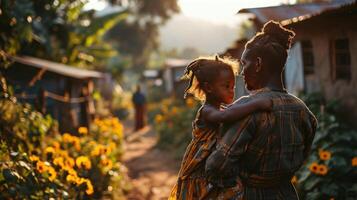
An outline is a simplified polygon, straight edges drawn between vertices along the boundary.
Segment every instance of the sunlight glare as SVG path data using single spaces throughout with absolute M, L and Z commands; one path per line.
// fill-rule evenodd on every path
M 197 18 L 216 23 L 222 23 L 230 25 L 235 24 L 239 21 L 239 19 L 236 14 L 240 9 L 245 8 L 257 7 L 274 6 L 284 3 L 292 2 L 292 0 L 179 0 L 178 2 L 181 9 L 182 13 L 186 16 Z

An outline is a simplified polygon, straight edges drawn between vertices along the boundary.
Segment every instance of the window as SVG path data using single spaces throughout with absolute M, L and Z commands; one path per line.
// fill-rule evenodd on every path
M 303 58 L 304 74 L 313 74 L 314 72 L 314 58 L 313 51 L 312 42 L 308 40 L 303 40 L 302 42 L 301 40 L 302 56 Z
M 351 78 L 351 60 L 349 48 L 349 43 L 348 39 L 337 39 L 331 42 L 331 55 L 332 61 L 331 59 L 332 69 L 332 79 L 335 80 L 339 79 L 346 80 L 350 80 Z

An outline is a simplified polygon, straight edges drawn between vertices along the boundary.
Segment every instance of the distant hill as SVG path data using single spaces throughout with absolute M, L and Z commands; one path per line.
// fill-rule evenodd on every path
M 238 32 L 237 28 L 233 28 L 226 25 L 222 25 L 209 22 L 198 19 L 191 18 L 181 15 L 176 15 L 169 20 L 160 30 L 160 36 L 161 48 L 165 50 L 169 50 L 175 48 L 181 51 L 183 48 L 192 47 L 198 49 L 200 52 L 210 54 L 223 52 L 226 49 L 231 46 L 238 37 Z

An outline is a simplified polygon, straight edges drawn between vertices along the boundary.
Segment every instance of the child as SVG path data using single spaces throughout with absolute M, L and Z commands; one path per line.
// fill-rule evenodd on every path
M 220 137 L 219 132 L 220 123 L 241 119 L 250 114 L 258 110 L 267 110 L 271 109 L 272 104 L 270 100 L 261 99 L 244 104 L 237 105 L 233 105 L 227 108 L 223 109 L 223 105 L 227 105 L 232 103 L 234 97 L 235 79 L 235 73 L 238 68 L 238 64 L 226 58 L 215 57 L 199 58 L 190 63 L 186 68 L 184 78 L 189 78 L 189 84 L 185 92 L 185 98 L 188 92 L 203 102 L 202 106 L 197 112 L 196 118 L 193 123 L 193 130 L 192 134 L 193 138 L 187 148 L 182 161 L 178 176 L 178 180 L 171 193 L 169 199 L 189 200 L 194 199 L 205 199 L 212 188 L 204 174 L 205 160 L 211 152 L 212 147 L 214 146 L 217 138 Z M 238 183 L 236 187 L 225 193 L 223 199 L 239 199 L 242 195 L 242 189 Z

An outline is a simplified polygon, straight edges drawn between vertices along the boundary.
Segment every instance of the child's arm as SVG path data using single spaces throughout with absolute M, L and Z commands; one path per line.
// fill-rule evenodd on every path
M 272 109 L 273 103 L 272 105 L 272 100 L 267 98 L 258 98 L 250 101 L 246 103 L 241 104 L 237 104 L 237 103 L 230 106 L 223 110 L 219 110 L 211 106 L 209 106 L 205 107 L 202 111 L 203 118 L 208 121 L 217 123 L 234 121 L 235 120 L 241 119 L 254 112 L 259 110 L 264 111 L 269 111 Z

